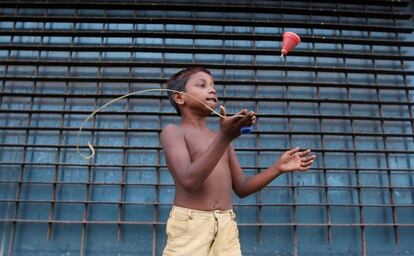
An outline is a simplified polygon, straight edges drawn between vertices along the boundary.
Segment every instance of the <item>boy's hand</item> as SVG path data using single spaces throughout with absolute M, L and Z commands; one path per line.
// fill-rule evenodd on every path
M 221 117 L 220 120 L 220 130 L 225 136 L 231 140 L 235 139 L 236 138 L 241 135 L 240 130 L 241 127 L 246 126 L 250 126 L 255 123 L 256 120 L 255 113 L 246 109 L 243 109 L 233 116 L 229 117 Z M 220 106 L 220 113 L 222 116 L 226 116 L 226 111 L 224 107 L 225 106 Z
M 305 157 L 310 153 L 310 149 L 300 152 L 300 148 L 298 147 L 297 147 L 285 152 L 284 152 L 277 162 L 276 161 L 276 165 L 281 172 L 301 171 L 305 171 L 309 170 L 316 157 L 316 155 Z

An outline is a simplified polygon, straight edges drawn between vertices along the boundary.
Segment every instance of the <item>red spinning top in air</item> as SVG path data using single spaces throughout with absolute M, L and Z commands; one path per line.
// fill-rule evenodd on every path
M 285 32 L 283 35 L 283 39 L 281 53 L 281 57 L 283 57 L 283 55 L 287 55 L 287 53 L 298 45 L 301 41 L 300 37 L 295 33 L 291 32 Z

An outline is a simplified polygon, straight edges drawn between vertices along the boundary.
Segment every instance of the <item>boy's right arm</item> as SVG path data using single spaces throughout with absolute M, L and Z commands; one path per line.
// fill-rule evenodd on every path
M 165 126 L 161 133 L 161 142 L 166 158 L 169 170 L 182 187 L 188 191 L 196 191 L 210 174 L 221 158 L 232 140 L 240 135 L 240 126 L 251 125 L 252 118 L 240 117 L 230 117 L 220 119 L 220 130 L 213 141 L 202 155 L 202 156 L 192 162 L 185 141 L 183 131 L 178 127 L 172 124 Z M 246 114 L 247 110 L 243 110 L 238 113 L 238 115 Z M 225 115 L 225 111 L 224 108 L 220 111 Z

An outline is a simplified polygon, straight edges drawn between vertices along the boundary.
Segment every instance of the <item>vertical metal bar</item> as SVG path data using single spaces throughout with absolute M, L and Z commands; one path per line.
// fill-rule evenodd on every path
M 87 203 L 89 196 L 89 188 L 91 172 L 91 164 L 92 164 L 91 160 L 88 160 L 88 173 L 87 177 L 85 193 L 84 202 L 83 220 L 82 229 L 81 241 L 80 250 L 80 255 L 83 256 L 85 255 L 86 227 L 88 207 L 88 203 Z M 93 144 L 93 140 L 94 132 L 92 129 L 91 134 L 91 141 Z M 79 16 L 78 11 L 79 13 L 79 9 L 76 9 L 75 14 L 76 18 L 77 17 Z M 75 32 L 76 28 L 76 22 L 74 22 L 73 25 L 73 29 Z M 95 103 L 94 108 L 98 107 L 97 106 L 97 98 L 95 98 Z M 95 127 L 95 119 L 94 117 L 92 121 L 93 123 L 93 127 Z M 101 55 L 101 50 L 100 52 L 100 57 Z
M 325 152 L 326 151 L 322 150 L 321 155 L 323 177 L 324 191 L 324 202 L 326 206 L 326 210 L 327 218 L 328 240 L 329 244 L 333 243 L 332 242 L 332 232 L 330 224 L 331 224 L 330 212 L 329 197 L 329 192 L 327 180 L 327 174 L 326 159 Z M 321 149 L 325 149 L 324 139 L 324 134 L 321 109 L 321 103 L 319 100 L 317 104 L 318 106 L 318 115 L 319 115 L 318 119 L 321 132 L 320 138 L 321 144 Z M 317 92 L 317 98 L 321 100 L 320 89 L 319 84 L 316 88 Z M 319 75 L 318 71 L 315 71 L 315 82 L 319 83 L 319 79 Z M 316 52 L 315 42 L 313 40 L 312 45 L 312 51 Z M 317 59 L 316 55 L 313 57 L 314 65 L 317 66 Z M 313 16 L 314 15 L 310 14 L 310 22 L 313 23 Z M 311 28 L 311 36 L 314 37 L 314 30 L 315 29 Z M 338 11 L 338 2 L 336 2 L 336 8 Z M 311 2 L 309 2 L 309 9 L 311 9 Z
M 324 190 L 324 202 L 326 206 L 327 221 L 328 227 L 327 225 L 328 233 L 328 241 L 331 245 L 332 241 L 332 235 L 331 224 L 330 209 L 329 196 L 329 192 L 327 180 L 327 173 L 326 160 L 325 151 L 321 151 L 322 161 L 322 166 Z M 322 149 L 325 149 L 323 129 L 323 125 L 322 118 L 318 117 L 321 131 L 321 145 Z M 320 98 L 320 86 L 318 86 L 317 89 L 317 97 Z M 318 101 L 318 112 L 320 116 L 321 114 L 320 101 L 319 103 Z M 316 73 L 316 80 L 318 80 L 318 76 Z
M 156 223 L 158 223 L 159 213 L 159 208 L 158 210 L 160 195 L 160 175 L 161 155 L 161 151 L 158 147 L 157 151 L 157 155 L 155 171 L 156 171 L 155 194 L 153 206 L 154 208 L 154 216 L 153 220 L 155 223 L 153 224 L 153 246 L 152 255 L 154 256 L 156 255 L 157 245 L 157 227 Z M 161 115 L 158 115 L 158 126 L 160 129 L 162 124 L 161 119 Z M 161 97 L 159 100 L 160 105 L 159 108 L 161 114 L 163 102 Z M 164 77 L 164 68 L 161 68 L 161 77 Z M 157 132 L 158 136 L 156 137 L 160 138 L 160 132 Z M 162 55 L 164 61 L 164 52 Z
M 414 125 L 413 110 L 413 106 L 412 101 L 410 97 L 409 82 L 407 78 L 407 75 L 403 74 L 402 75 L 403 81 L 405 89 L 404 90 L 408 109 L 408 113 L 410 118 L 411 131 L 413 135 L 413 139 L 414 137 Z M 409 181 L 411 190 L 411 197 L 414 198 L 414 191 L 413 187 L 414 181 L 414 172 L 412 172 L 411 162 L 407 157 L 407 166 L 411 167 L 410 170 L 411 171 L 410 176 L 411 176 Z M 400 67 L 402 71 L 403 71 L 407 70 L 405 68 L 404 61 L 400 59 Z M 397 45 L 398 53 L 401 57 L 403 55 L 402 48 L 401 50 L 401 45 Z M 401 42 L 400 34 L 397 32 L 395 32 L 396 39 Z M 411 5 L 412 10 L 414 10 L 414 4 L 411 0 L 410 6 Z M 393 25 L 397 27 L 397 23 L 395 19 L 393 19 Z M 392 6 L 392 10 L 394 13 L 394 6 Z M 398 238 L 398 232 L 396 232 L 397 240 Z M 395 196 L 392 193 L 391 197 Z M 408 147 L 407 144 L 406 142 L 406 147 Z M 407 143 L 408 139 L 408 137 L 406 141 Z
M 6 255 L 5 253 L 7 240 L 8 240 L 7 236 L 8 234 L 7 230 L 8 230 L 7 226 L 11 226 L 16 225 L 13 222 L 12 225 L 8 223 L 4 223 L 4 228 L 2 232 L 2 237 L 0 247 L 0 254 L 2 255 Z M 4 209 L 5 215 L 4 219 L 8 218 L 10 217 L 8 217 L 11 206 L 14 203 L 8 202 L 7 202 L 5 210 Z M 4 64 L 4 77 L 8 77 L 8 72 L 9 66 L 8 64 Z M 6 87 L 6 79 L 3 79 L 1 83 L 2 87 L 1 91 L 4 92 Z M 8 49 L 7 52 L 7 59 L 10 59 L 12 49 Z M 10 37 L 10 43 L 13 43 L 14 38 L 14 34 L 12 33 Z M 15 31 L 16 23 L 16 21 L 14 21 L 12 27 L 12 31 Z M 6 118 L 5 122 L 5 126 L 9 126 L 9 118 Z M 4 97 L 0 96 L 0 106 L 2 106 L 3 102 L 3 98 Z M 0 150 L 0 154 L 2 160 L 3 158 L 4 150 Z M 11 183 L 9 189 L 10 193 L 12 189 L 12 186 Z M 4 137 L 2 138 L 4 138 L 8 135 L 4 135 Z M 3 143 L 5 140 L 1 142 Z M 10 242 L 9 245 L 10 247 Z
M 26 130 L 25 133 L 25 144 L 23 147 L 23 154 L 20 173 L 19 177 L 18 188 L 16 192 L 16 207 L 13 215 L 13 219 L 17 219 L 19 214 L 18 215 L 19 210 L 21 193 L 22 189 L 23 182 L 23 178 L 26 164 L 25 164 L 27 156 L 27 149 L 28 141 L 30 130 Z M 13 250 L 15 238 L 16 228 L 17 222 L 13 220 L 12 233 L 9 248 L 8 247 L 9 251 L 8 255 L 10 256 L 13 255 Z M 34 102 L 34 96 L 30 96 L 30 110 L 34 109 L 33 108 Z M 33 84 L 32 94 L 36 93 L 37 81 L 34 81 Z M 29 113 L 28 121 L 28 125 L 30 128 L 32 121 L 32 113 Z M 36 66 L 35 71 L 35 77 L 36 75 L 37 77 L 38 73 L 39 66 Z M 13 27 L 14 31 L 15 27 Z
M 23 178 L 26 164 L 25 164 L 27 156 L 27 149 L 29 134 L 29 129 L 25 131 L 25 142 L 23 148 L 23 154 L 22 158 L 18 184 L 18 188 L 17 188 L 15 200 L 16 200 L 15 207 L 13 215 L 14 220 L 18 219 L 19 213 L 20 203 L 21 191 L 22 193 Z M 15 240 L 17 225 L 17 221 L 13 221 L 11 233 L 11 238 L 9 242 L 8 251 L 8 256 L 12 256 L 14 252 L 13 252 Z M 30 96 L 30 110 L 33 110 L 34 100 L 34 96 Z M 28 125 L 30 128 L 32 121 L 32 113 L 28 113 Z M 37 82 L 33 80 L 33 86 L 32 93 L 34 94 L 36 91 Z M 35 71 L 35 77 L 38 73 L 39 66 L 36 66 Z M 16 21 L 13 24 L 13 33 L 16 29 Z M 19 11 L 19 8 L 17 8 L 15 13 L 15 17 Z M 10 59 L 10 51 L 8 56 Z
M 122 148 L 122 165 L 121 169 L 120 192 L 120 198 L 118 204 L 118 214 L 117 237 L 117 241 L 120 242 L 123 238 L 122 234 L 123 228 L 122 224 L 124 216 L 125 206 L 126 208 L 125 202 L 125 198 L 127 182 L 127 171 L 126 166 L 128 163 L 128 159 L 127 148 Z M 129 145 L 129 139 L 128 134 L 129 122 L 130 102 L 130 97 L 126 98 L 127 102 L 125 111 L 124 132 L 124 145 L 127 146 Z M 131 83 L 129 80 L 128 85 L 128 93 L 131 93 Z M 131 77 L 131 67 L 129 67 L 129 77 Z M 132 56 L 132 51 L 131 54 Z
M 393 223 L 397 224 L 397 217 L 394 204 L 393 190 L 392 185 L 391 171 L 389 161 L 389 156 L 387 146 L 387 136 L 385 135 L 384 122 L 384 118 L 383 120 L 384 115 L 381 102 L 380 104 L 380 92 L 378 78 L 378 74 L 375 72 L 374 76 L 376 95 L 378 102 L 378 110 L 381 118 L 380 121 L 381 125 L 380 128 L 383 135 L 382 137 L 385 153 L 386 170 L 387 176 L 388 185 L 389 189 L 386 191 L 389 192 L 392 213 Z M 399 242 L 397 232 L 398 234 L 397 226 L 395 224 L 394 228 L 394 238 L 397 245 Z M 375 70 L 376 68 L 376 60 L 372 58 L 372 64 Z M 370 53 L 373 54 L 373 46 L 374 45 L 370 44 Z M 371 31 L 368 31 L 369 38 L 372 40 L 372 36 Z M 369 25 L 368 17 L 366 17 L 366 24 Z M 365 9 L 368 7 L 365 3 Z
M 382 137 L 384 146 L 385 154 L 385 158 L 387 173 L 387 177 L 389 189 L 387 192 L 389 192 L 392 212 L 393 223 L 395 224 L 398 222 L 394 204 L 393 190 L 392 186 L 391 175 L 391 171 L 389 161 L 389 156 L 387 146 L 387 137 L 384 135 Z M 376 95 L 378 102 L 378 109 L 381 119 L 380 118 L 381 127 L 381 134 L 385 134 L 383 114 L 382 105 L 380 102 L 380 92 L 378 80 L 378 74 L 375 72 L 374 76 Z M 397 225 L 393 226 L 394 230 L 394 238 L 397 245 L 399 242 L 397 232 L 398 234 Z M 372 64 L 374 69 L 377 69 L 376 62 L 375 58 L 372 58 Z M 372 42 L 372 36 L 371 31 L 368 31 L 368 37 Z M 374 55 L 373 47 L 370 43 L 370 53 Z M 367 15 L 365 18 L 366 25 L 369 25 L 369 19 Z M 367 12 L 367 5 L 365 2 L 364 7 L 365 12 Z M 392 11 L 394 14 L 394 9 L 391 4 Z M 395 17 L 394 19 L 394 26 L 395 24 Z
M 24 164 L 26 157 L 27 151 L 27 147 L 23 146 L 23 153 L 19 177 L 19 181 L 18 186 L 16 193 L 16 197 L 15 208 L 13 213 L 13 217 L 15 220 L 17 215 L 18 216 L 19 205 L 19 201 L 18 200 L 20 196 L 20 194 L 21 188 L 25 165 Z M 12 223 L 11 233 L 8 248 L 8 256 L 12 256 L 13 252 L 16 228 L 16 223 L 14 220 Z M 31 124 L 31 113 L 28 113 L 28 126 L 32 125 Z M 16 21 L 14 21 L 13 24 L 12 28 L 12 32 L 16 32 Z M 28 130 L 26 130 L 25 133 L 25 144 L 27 144 L 28 136 Z M 14 15 L 14 16 L 18 16 L 19 8 L 16 8 Z M 12 33 L 10 42 L 12 42 L 13 44 L 14 38 L 14 34 Z M 8 59 L 10 59 L 11 55 L 11 50 L 9 50 L 8 53 Z M 8 66 L 6 66 L 6 77 L 8 74 Z M 31 104 L 33 99 L 34 98 L 31 98 Z
M 358 204 L 360 216 L 360 223 L 364 225 L 364 211 L 361 196 L 361 186 L 360 182 L 359 173 L 360 168 L 358 163 L 357 152 L 353 151 L 353 156 L 355 164 L 355 168 L 356 182 L 358 197 Z M 362 254 L 364 256 L 366 255 L 366 241 L 365 226 L 361 224 Z M 354 135 L 354 121 L 351 117 L 350 123 L 351 121 L 352 141 L 353 148 L 355 151 L 356 146 L 355 139 L 356 135 Z M 350 89 L 348 87 L 347 89 L 347 95 L 348 99 L 351 99 Z M 352 117 L 352 107 L 350 102 L 349 104 L 349 112 Z M 346 80 L 348 80 L 348 75 L 346 72 L 345 77 L 346 75 Z
M 128 158 L 127 149 L 123 147 L 122 154 L 122 165 L 121 169 L 122 175 L 121 173 L 120 188 L 120 197 L 118 207 L 118 217 L 117 240 L 118 242 L 122 240 L 122 223 L 124 214 L 125 206 L 126 208 L 125 201 L 125 196 L 126 192 L 125 192 L 127 184 L 126 185 L 127 177 L 127 170 L 125 166 L 128 164 Z M 129 144 L 128 132 L 129 124 L 130 100 L 130 96 L 125 99 L 127 100 L 125 112 L 124 131 L 124 146 L 128 146 Z M 132 72 L 132 68 L 130 65 L 128 75 L 129 80 L 128 83 L 128 93 L 132 93 L 131 84 Z M 134 47 L 136 37 L 132 37 L 131 42 L 131 47 Z M 133 60 L 133 56 L 134 52 L 132 50 L 130 53 L 130 57 L 129 61 L 132 62 Z M 136 31 L 136 24 L 133 24 L 133 31 Z M 136 9 L 134 12 L 136 18 Z
M 258 231 L 258 237 L 259 244 L 263 244 L 263 209 L 262 190 L 257 191 L 258 209 L 258 224 L 259 222 Z M 259 155 L 259 151 L 255 151 L 255 164 L 256 166 L 260 166 Z M 255 133 L 255 146 L 258 147 L 259 143 L 259 133 Z M 258 93 L 258 85 L 256 82 L 254 86 L 254 94 L 255 98 L 257 97 Z M 256 67 L 253 71 L 253 80 L 257 82 L 257 70 Z M 258 113 L 258 102 L 259 101 L 255 100 L 255 113 Z M 253 57 L 253 66 L 255 67 L 257 63 L 256 62 L 256 54 L 254 54 Z M 256 28 L 257 27 L 253 26 L 251 27 L 253 35 L 257 34 L 256 33 Z M 252 39 L 253 45 L 253 49 L 256 49 L 256 40 Z M 257 20 L 254 12 L 252 13 L 253 19 L 253 20 Z M 258 167 L 256 170 L 256 174 L 259 174 L 261 171 Z M 254 8 L 254 1 L 252 1 L 252 8 Z
M 88 160 L 88 171 L 84 201 L 84 210 L 83 217 L 82 232 L 81 243 L 80 254 L 81 256 L 85 255 L 87 234 L 87 229 L 88 213 L 89 203 L 88 203 L 90 196 L 91 183 L 93 158 Z M 94 131 L 91 131 L 91 140 L 93 143 L 94 137 Z M 97 103 L 97 98 L 95 98 L 95 102 L 94 109 L 96 109 L 98 104 Z M 93 122 L 93 128 L 95 128 L 96 119 L 94 118 L 92 122 Z M 98 93 L 98 86 L 99 82 L 97 82 L 97 92 L 95 93 Z
M 57 184 L 56 184 L 58 176 L 59 170 L 60 155 L 61 151 L 61 147 L 58 147 L 57 150 L 55 160 L 54 170 L 53 183 L 52 198 L 51 207 L 49 215 L 49 220 L 52 221 L 48 223 L 47 241 L 48 240 L 50 240 L 53 226 L 53 222 L 56 202 L 56 192 Z M 67 97 L 65 96 L 68 92 L 68 81 L 65 81 L 65 95 L 63 95 L 63 108 L 61 109 L 65 110 L 67 102 Z M 58 140 L 60 145 L 64 144 L 63 143 L 63 130 L 59 130 Z M 61 113 L 61 120 L 60 127 L 62 128 L 64 127 L 65 113 Z M 73 52 L 71 49 L 69 52 L 69 56 L 70 60 L 72 60 Z M 68 71 L 67 73 L 69 78 L 71 71 L 71 66 L 68 66 Z M 72 35 L 71 40 L 72 46 L 74 43 L 74 35 L 73 37 Z M 43 45 L 44 36 L 42 36 L 41 39 L 41 44 Z M 43 22 L 43 30 L 47 30 L 45 28 L 45 22 Z
M 355 165 L 356 185 L 357 188 L 358 206 L 360 218 L 360 223 L 363 224 L 364 222 L 364 214 L 361 199 L 361 188 L 359 178 L 359 168 L 357 154 L 355 151 L 353 153 L 353 157 Z M 366 256 L 365 226 L 361 224 L 361 243 L 362 241 L 361 255 Z M 355 136 L 354 121 L 352 117 L 350 119 L 351 127 L 351 131 L 352 143 L 353 151 L 356 147 L 355 140 Z M 351 95 L 349 86 L 346 88 L 347 94 L 347 99 L 351 101 Z M 352 116 L 352 104 L 350 101 L 348 104 L 348 111 L 350 116 Z M 345 54 L 344 44 L 345 43 L 341 42 L 341 52 Z M 345 68 L 347 68 L 346 58 L 344 56 L 342 59 Z M 345 83 L 348 84 L 348 72 L 345 72 Z M 343 30 L 339 30 L 340 34 L 340 38 L 343 39 Z M 338 22 L 341 23 L 341 16 L 338 16 Z
M 84 211 L 83 217 L 82 232 L 81 245 L 80 254 L 81 256 L 85 255 L 86 251 L 87 231 L 88 223 L 87 225 L 88 218 L 89 200 L 91 192 L 93 185 L 91 185 L 91 180 L 93 179 L 92 172 L 92 164 L 93 158 L 88 160 L 88 173 L 86 185 L 84 205 L 85 206 Z M 91 132 L 91 140 L 94 145 L 94 133 L 96 126 L 96 118 L 93 118 L 93 129 Z M 100 82 L 96 80 L 96 89 L 95 93 L 99 95 L 99 88 Z M 103 50 L 99 50 L 99 62 L 102 62 L 102 56 Z M 102 76 L 101 65 L 98 68 L 98 77 Z M 98 98 L 95 98 L 94 105 L 95 110 L 98 106 Z M 101 37 L 101 48 L 104 43 L 104 37 Z M 106 23 L 103 23 L 102 29 L 102 33 L 104 32 Z M 78 16 L 79 9 L 76 9 L 76 16 Z M 104 11 L 105 18 L 107 15 L 106 8 Z M 99 135 L 96 139 L 96 145 L 98 141 Z M 76 25 L 76 23 L 73 24 Z
M 358 197 L 358 205 L 360 218 L 361 230 L 362 250 L 361 255 L 366 256 L 366 238 L 364 220 L 364 213 L 361 196 L 361 187 L 359 175 L 359 166 L 358 162 L 357 153 L 356 151 L 353 152 L 353 157 L 355 165 L 356 185 Z M 353 150 L 357 150 L 356 149 L 355 136 L 354 119 L 351 117 L 353 116 L 352 111 L 352 104 L 350 101 L 348 104 L 348 109 L 350 117 L 351 115 L 350 121 L 351 125 L 352 141 Z M 351 101 L 351 96 L 350 89 L 351 88 L 347 87 L 347 99 Z M 348 83 L 348 74 L 346 71 L 345 75 L 345 79 L 347 85 Z M 347 66 L 346 59 L 344 56 L 343 60 L 345 69 Z M 341 43 L 342 50 L 344 53 L 344 45 L 345 44 Z M 341 37 L 342 39 L 342 30 L 340 30 Z
M 297 232 L 296 209 L 296 201 L 295 192 L 296 194 L 294 179 L 294 173 L 290 171 L 289 175 L 290 179 L 290 183 L 292 195 L 292 221 L 294 248 L 294 256 L 298 256 L 298 243 Z M 288 142 L 289 148 L 292 148 L 292 129 L 290 105 L 290 101 L 288 100 L 286 104 L 287 104 L 287 115 L 288 123 L 287 121 L 288 129 Z M 283 60 L 283 69 L 282 73 L 284 74 L 283 81 L 285 84 L 285 95 L 286 99 L 289 99 L 289 94 L 288 77 L 288 72 L 286 67 L 287 63 L 286 56 L 284 56 L 282 62 Z M 283 8 L 284 6 L 284 0 L 280 0 L 280 7 Z M 281 21 L 284 22 L 284 15 L 285 14 L 281 13 Z
M 158 147 L 157 151 L 157 155 L 155 171 L 156 178 L 155 187 L 155 194 L 153 206 L 154 207 L 154 211 L 153 222 L 154 220 L 153 229 L 153 246 L 152 255 L 154 256 L 156 255 L 157 245 L 157 226 L 158 225 L 154 224 L 158 222 L 159 214 L 159 209 L 158 209 L 160 193 L 160 169 L 161 155 L 161 151 Z M 162 116 L 158 115 L 158 127 L 161 128 L 161 117 Z M 159 106 L 159 110 L 161 113 L 162 109 L 162 100 L 160 97 L 159 101 L 160 105 Z M 164 68 L 161 68 L 161 76 L 164 77 Z M 158 134 L 158 138 L 160 138 L 160 131 Z
M 385 154 L 386 169 L 388 185 L 389 189 L 387 192 L 389 192 L 391 206 L 392 212 L 393 223 L 396 224 L 398 223 L 395 208 L 394 192 L 392 184 L 391 170 L 389 162 L 389 155 L 387 145 L 387 137 L 388 136 L 384 135 L 382 137 L 384 146 Z M 397 225 L 395 225 L 394 228 L 394 237 L 396 244 L 399 244 L 398 237 L 397 232 L 398 234 Z M 378 103 L 378 107 L 380 115 L 381 118 L 384 117 L 384 116 L 381 103 Z M 380 120 L 381 126 L 380 126 L 382 134 L 385 134 L 384 123 L 384 119 Z M 380 101 L 380 96 L 379 89 L 380 88 L 376 87 L 377 100 Z M 375 83 L 378 87 L 378 83 L 377 74 L 374 74 L 375 78 Z M 375 59 L 372 60 L 374 67 L 376 66 L 375 61 Z M 372 45 L 370 45 L 371 50 L 372 52 Z
M 389 164 L 389 159 L 388 155 L 386 159 L 387 170 L 388 184 L 390 188 L 390 197 L 392 206 L 393 222 L 394 224 L 398 223 L 397 217 L 397 213 L 396 204 L 394 196 L 394 190 L 392 186 L 391 172 L 391 168 Z M 414 135 L 414 125 L 412 109 L 412 102 L 409 94 L 407 78 L 406 74 L 402 74 L 403 81 L 404 81 L 406 101 L 407 103 L 408 113 L 411 121 L 410 122 L 413 135 Z M 394 227 L 394 234 L 397 245 L 399 244 L 398 230 L 398 226 L 396 225 Z M 400 59 L 400 66 L 402 71 L 405 71 L 404 59 Z M 401 45 L 397 45 L 398 52 L 399 56 L 403 56 L 401 49 Z M 397 32 L 395 32 L 395 38 L 400 42 L 400 34 Z M 395 18 L 393 18 L 393 24 L 396 28 L 398 26 L 397 22 Z M 396 13 L 393 4 L 391 6 L 392 13 Z M 382 126 L 381 127 L 384 133 L 384 121 L 381 122 Z M 411 7 L 414 12 L 414 4 L 411 0 Z M 386 147 L 386 141 L 384 136 L 384 147 Z M 411 191 L 414 196 L 414 190 L 411 190 Z M 378 92 L 377 93 L 377 97 L 379 97 Z
M 195 44 L 195 40 L 194 38 L 196 37 L 192 37 L 192 49 L 193 47 L 192 56 L 192 62 L 190 62 L 194 65 L 196 63 L 195 58 L 195 46 L 196 48 Z M 195 35 L 196 33 L 195 29 L 196 25 L 194 24 L 192 24 L 192 34 Z M 192 19 L 193 19 L 197 18 L 195 16 L 195 12 L 193 11 L 191 11 L 191 15 Z M 164 14 L 165 16 L 165 11 Z
M 294 246 L 294 255 L 297 256 L 298 254 L 298 241 L 297 234 L 296 207 L 296 192 L 294 172 L 290 172 L 289 174 L 291 182 L 290 183 L 292 191 L 292 214 L 293 212 L 292 220 L 293 226 Z M 292 129 L 290 105 L 290 101 L 287 101 L 288 124 L 288 140 L 289 148 L 293 148 L 292 141 Z M 289 100 L 289 89 L 287 84 L 286 84 L 286 96 Z M 285 68 L 284 74 L 285 72 L 285 81 L 283 81 L 287 83 L 287 80 L 288 71 Z M 285 65 L 286 63 L 286 56 L 285 58 Z
M 153 220 L 156 224 L 158 222 L 159 214 L 159 210 L 158 205 L 159 207 L 160 191 L 160 174 L 161 154 L 161 150 L 157 148 L 157 155 L 155 171 L 156 171 L 155 194 L 153 206 L 154 208 L 154 213 Z M 157 251 L 157 225 L 153 223 L 153 241 L 152 256 L 155 256 Z M 158 128 L 162 129 L 161 115 L 158 115 L 158 125 L 157 123 Z M 161 97 L 159 100 L 159 112 L 162 113 L 162 107 L 163 101 Z M 165 52 L 161 52 L 161 60 L 163 64 L 165 61 Z M 164 67 L 161 67 L 161 72 L 160 76 L 164 78 L 165 76 Z M 164 48 L 166 44 L 165 37 L 162 37 L 162 44 Z M 163 32 L 166 33 L 166 25 L 167 24 L 163 23 Z M 166 12 L 164 9 L 163 13 L 164 19 L 166 16 Z M 160 131 L 157 135 L 157 138 L 160 138 Z M 160 84 L 160 88 L 162 88 L 162 84 Z

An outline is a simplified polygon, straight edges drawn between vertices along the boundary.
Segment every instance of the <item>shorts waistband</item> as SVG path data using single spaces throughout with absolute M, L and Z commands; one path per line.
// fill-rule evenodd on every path
M 223 215 L 227 214 L 231 215 L 231 217 L 235 218 L 235 214 L 233 210 L 234 209 L 224 210 L 216 210 L 208 211 L 196 210 L 188 208 L 177 206 L 173 205 L 171 211 L 170 216 L 174 213 L 184 214 L 191 217 L 191 216 L 198 217 L 214 217 L 218 215 Z

